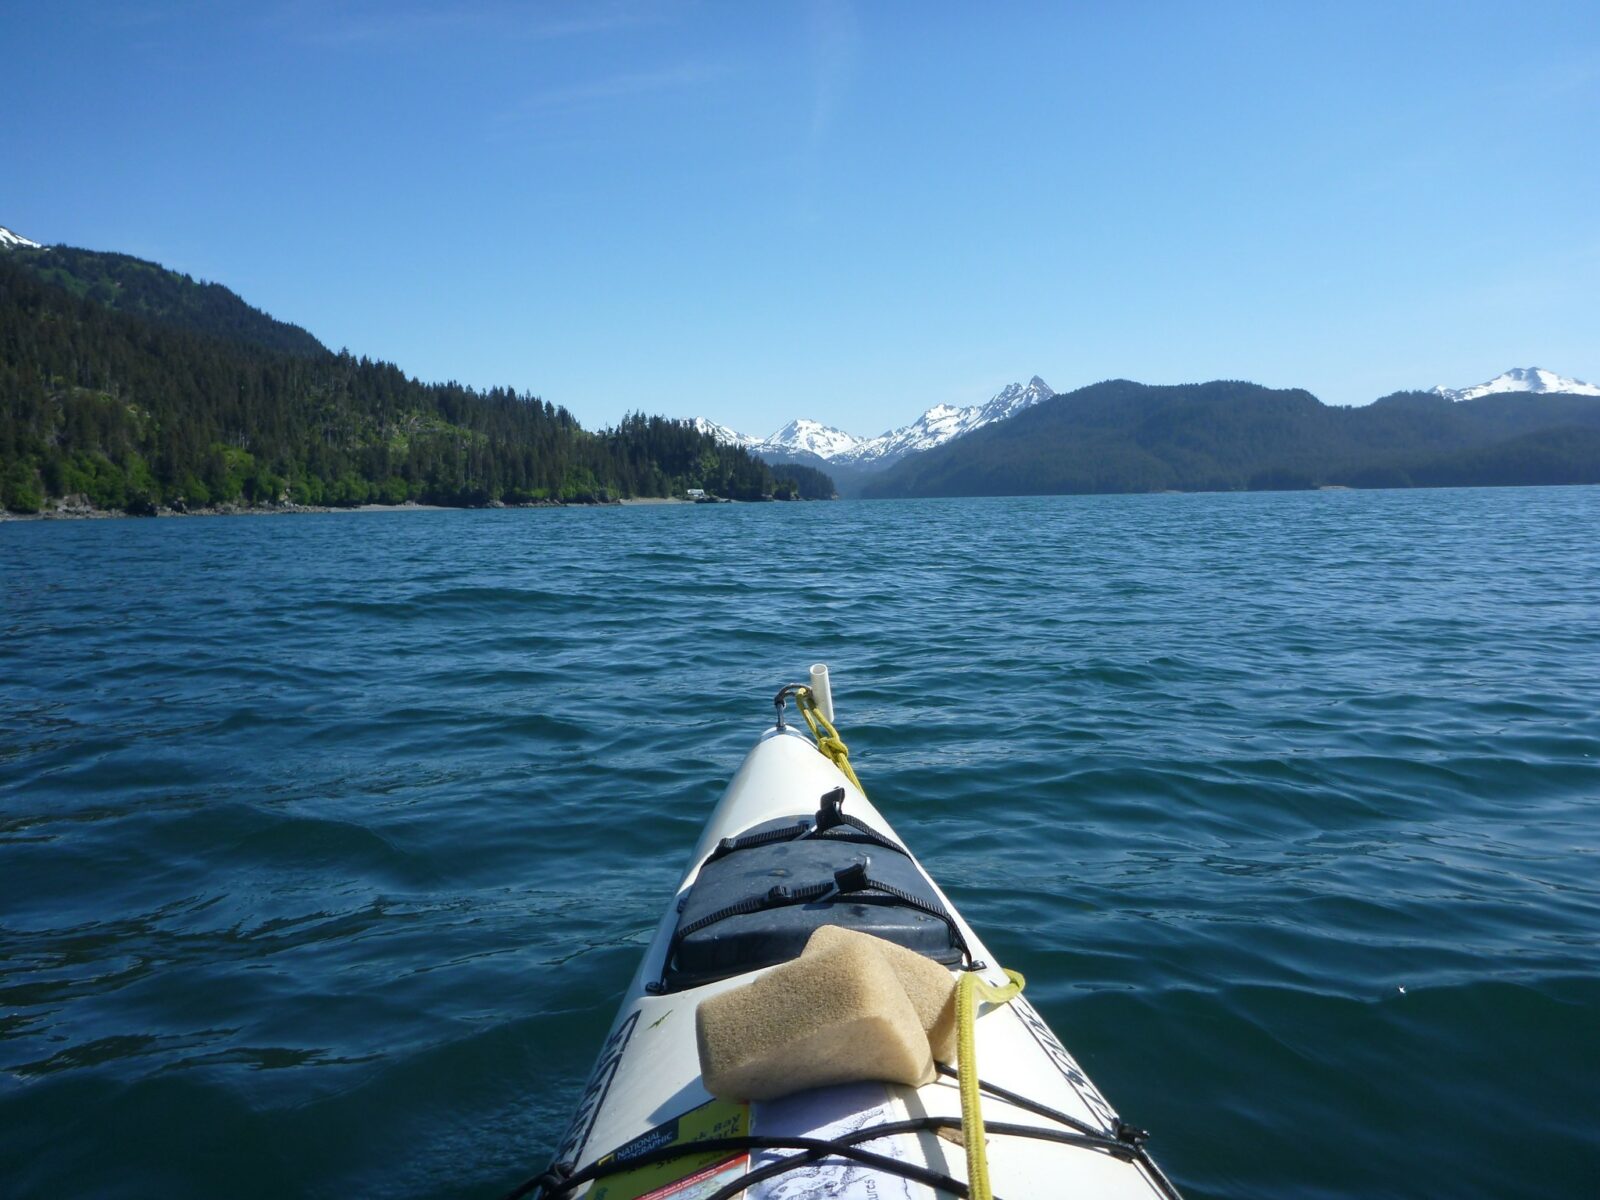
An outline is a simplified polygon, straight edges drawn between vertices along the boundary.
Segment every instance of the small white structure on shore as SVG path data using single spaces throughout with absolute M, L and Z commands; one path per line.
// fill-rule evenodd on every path
M 690 488 L 686 490 L 686 499 L 693 501 L 703 500 L 707 498 L 707 494 L 705 490 L 701 488 Z

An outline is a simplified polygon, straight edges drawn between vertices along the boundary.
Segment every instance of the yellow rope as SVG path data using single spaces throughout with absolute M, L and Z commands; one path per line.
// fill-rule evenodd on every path
M 975 1049 L 975 1028 L 976 1010 L 979 997 L 993 1004 L 1006 1004 L 1022 991 L 1025 981 L 1021 974 L 1007 969 L 1005 973 L 1010 981 L 1007 985 L 997 987 L 982 979 L 976 971 L 968 971 L 962 975 L 957 988 L 958 1072 L 962 1117 L 962 1135 L 967 1161 L 967 1178 L 970 1200 L 994 1200 L 989 1182 L 984 1129 L 980 1105 L 979 1077 Z
M 975 1046 L 976 1009 L 979 997 L 995 1005 L 1007 1003 L 1021 993 L 1026 982 L 1021 974 L 1007 969 L 1008 984 L 997 987 L 982 979 L 976 971 L 964 972 L 957 987 L 958 1071 L 962 1116 L 962 1129 L 970 1200 L 994 1200 L 989 1181 Z M 811 731 L 819 750 L 828 757 L 864 796 L 864 790 L 849 761 L 848 749 L 832 723 L 820 712 L 811 689 L 803 686 L 794 689 L 797 707 Z
M 800 687 L 795 690 L 796 706 L 807 723 L 820 751 L 829 758 L 864 796 L 865 792 L 849 761 L 848 750 L 834 726 L 819 710 L 814 696 L 810 688 Z

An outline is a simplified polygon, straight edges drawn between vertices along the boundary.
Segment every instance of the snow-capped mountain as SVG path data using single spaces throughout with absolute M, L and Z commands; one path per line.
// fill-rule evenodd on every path
M 1433 393 L 1454 401 L 1471 400 L 1487 395 L 1506 392 L 1559 393 L 1593 396 L 1600 396 L 1600 387 L 1562 376 L 1540 368 L 1512 368 L 1486 383 L 1462 389 L 1453 389 L 1440 386 L 1430 389 Z
M 720 444 L 752 448 L 761 444 L 761 439 L 742 434 L 728 427 L 697 416 L 689 421 L 690 426 L 700 433 L 710 435 Z
M 913 423 L 866 440 L 808 419 L 796 419 L 765 439 L 753 438 L 697 416 L 690 424 L 726 444 L 741 445 L 768 459 L 794 455 L 813 456 L 835 464 L 872 468 L 885 467 L 909 455 L 933 448 L 984 425 L 1010 416 L 1056 394 L 1036 375 L 1026 384 L 1012 383 L 984 404 L 961 407 L 945 404 L 928 409 Z
M 910 454 L 931 449 L 980 427 L 1013 415 L 1055 394 L 1039 376 L 1033 376 L 1027 384 L 1012 383 L 984 404 L 962 407 L 939 405 L 927 410 L 913 423 L 864 442 L 835 456 L 833 461 L 863 465 L 887 466 Z
M 23 237 L 4 227 L 0 227 L 0 248 L 8 249 L 13 248 L 43 248 L 41 244 Z
M 765 454 L 791 452 L 814 455 L 831 461 L 860 444 L 861 439 L 848 433 L 805 418 L 799 418 L 789 423 L 755 447 L 758 453 Z
M 807 419 L 797 419 L 765 439 L 743 434 L 727 426 L 696 416 L 688 422 L 698 432 L 711 435 L 721 444 L 739 446 L 768 457 L 797 454 L 828 458 L 858 444 L 860 440 L 852 435 Z

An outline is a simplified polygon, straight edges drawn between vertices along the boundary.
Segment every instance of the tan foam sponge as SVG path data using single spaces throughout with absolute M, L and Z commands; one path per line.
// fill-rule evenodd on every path
M 932 1056 L 935 1061 L 953 1064 L 956 1060 L 955 982 L 947 968 L 920 954 L 876 936 L 838 926 L 826 925 L 813 932 L 803 953 L 807 955 L 845 944 L 861 944 L 879 954 L 893 971 L 916 1011 L 929 1040 Z
M 884 957 L 869 946 L 841 941 L 769 970 L 749 984 L 706 999 L 696 1009 L 696 1030 L 703 1086 L 716 1098 L 733 1101 L 774 1099 L 803 1089 L 859 1080 L 872 1080 L 920 1086 L 934 1078 L 928 1040 L 911 1000 Z

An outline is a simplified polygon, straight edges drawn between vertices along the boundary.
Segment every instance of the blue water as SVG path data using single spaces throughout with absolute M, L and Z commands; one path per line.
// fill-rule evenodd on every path
M 768 716 L 770 693 L 819 658 L 834 665 L 841 726 L 867 788 L 1126 1117 L 1153 1131 L 1152 1151 L 1191 1197 L 1595 1195 L 1600 1170 L 1600 489 L 1569 488 L 399 513 L 0 525 L 0 1196 L 490 1197 L 543 1166 L 705 814 Z

